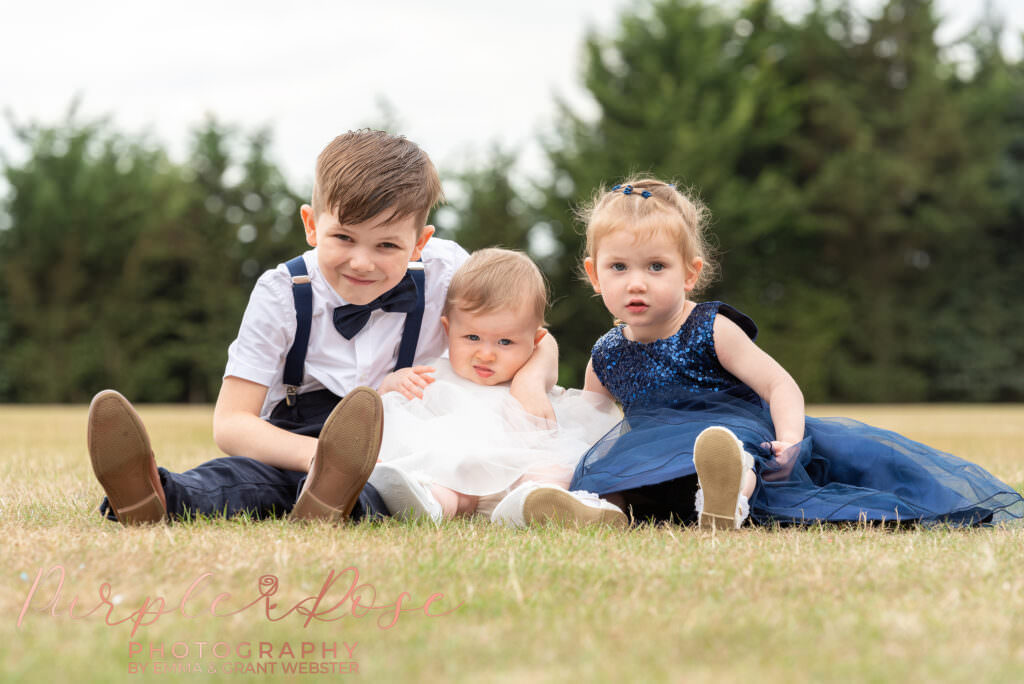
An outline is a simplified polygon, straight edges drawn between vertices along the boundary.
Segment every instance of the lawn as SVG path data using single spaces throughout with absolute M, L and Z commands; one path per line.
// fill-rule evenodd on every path
M 715 535 L 689 528 L 645 526 L 627 531 L 549 527 L 523 531 L 494 528 L 482 522 L 297 525 L 285 521 L 209 520 L 131 530 L 103 520 L 94 512 L 102 491 L 92 476 L 85 447 L 85 407 L 4 407 L 0 417 L 0 681 L 244 681 L 305 680 L 329 675 L 383 681 L 709 681 L 795 682 L 829 680 L 1020 681 L 1024 673 L 1024 527 L 970 530 L 817 526 L 809 529 L 754 529 Z M 1018 489 L 1024 488 L 1024 406 L 817 406 L 812 415 L 845 415 L 895 430 L 978 463 Z M 142 406 L 159 462 L 174 471 L 214 456 L 208 407 Z

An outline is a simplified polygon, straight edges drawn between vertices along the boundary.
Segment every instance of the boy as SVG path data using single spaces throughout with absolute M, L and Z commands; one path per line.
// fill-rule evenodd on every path
M 97 395 L 90 406 L 88 440 L 93 469 L 108 498 L 100 509 L 125 524 L 155 522 L 174 516 L 250 513 L 257 518 L 291 513 L 293 518 L 339 520 L 389 512 L 372 486 L 364 486 L 376 460 L 381 438 L 382 414 L 378 392 L 416 393 L 429 382 L 414 365 L 415 360 L 439 356 L 447 343 L 439 318 L 450 276 L 468 256 L 455 242 L 432 238 L 433 227 L 425 224 L 428 213 L 442 196 L 440 180 L 428 156 L 414 142 L 382 132 L 363 130 L 338 136 L 318 156 L 312 203 L 300 211 L 310 251 L 261 276 L 251 296 L 236 340 L 231 344 L 225 375 L 214 412 L 214 439 L 219 448 L 232 456 L 208 462 L 180 475 L 158 468 L 142 422 L 125 398 L 110 389 Z M 540 347 L 513 383 L 517 398 L 534 413 L 550 414 L 544 394 L 557 373 L 557 348 L 552 340 Z M 421 260 L 425 283 L 414 274 L 409 262 Z

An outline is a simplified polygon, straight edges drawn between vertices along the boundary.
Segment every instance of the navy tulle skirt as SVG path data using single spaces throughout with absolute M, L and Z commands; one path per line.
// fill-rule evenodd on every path
M 806 418 L 805 439 L 777 460 L 766 444 L 775 437 L 770 414 L 763 404 L 723 393 L 699 394 L 669 409 L 636 410 L 590 449 L 577 466 L 571 487 L 606 494 L 636 489 L 695 474 L 692 455 L 694 439 L 705 428 L 716 424 L 731 429 L 755 458 L 758 484 L 750 503 L 753 522 L 795 524 L 819 521 L 869 521 L 937 523 L 968 525 L 999 523 L 1024 518 L 1024 500 L 1019 493 L 979 466 L 894 433 L 846 418 Z

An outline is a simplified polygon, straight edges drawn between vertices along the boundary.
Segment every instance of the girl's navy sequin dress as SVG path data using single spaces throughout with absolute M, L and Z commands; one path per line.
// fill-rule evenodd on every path
M 699 303 L 674 336 L 645 344 L 627 340 L 618 326 L 595 343 L 592 354 L 594 371 L 607 389 L 623 406 L 626 418 L 587 452 L 576 468 L 571 487 L 604 494 L 635 491 L 659 492 L 663 483 L 695 481 L 692 449 L 696 436 L 708 426 L 719 425 L 731 429 L 755 458 L 758 483 L 751 501 L 751 518 L 757 522 L 803 523 L 817 521 L 915 521 L 970 525 L 1024 518 L 1024 500 L 1018 492 L 976 465 L 889 431 L 844 418 L 806 418 L 805 439 L 789 451 L 784 464 L 773 457 L 766 443 L 774 439 L 774 427 L 767 407 L 754 392 L 726 371 L 718 362 L 714 347 L 713 328 L 715 316 L 721 313 L 736 323 L 753 339 L 757 328 L 748 317 L 720 301 Z M 692 514 L 692 499 L 669 502 L 683 520 Z

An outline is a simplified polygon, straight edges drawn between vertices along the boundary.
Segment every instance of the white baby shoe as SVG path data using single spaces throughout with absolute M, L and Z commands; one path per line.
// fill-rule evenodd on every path
M 744 444 L 728 429 L 716 426 L 707 428 L 698 435 L 694 447 L 694 461 L 699 483 L 695 504 L 699 527 L 711 529 L 739 529 L 749 514 L 749 502 L 742 492 L 745 473 L 753 469 L 753 457 L 744 450 Z
M 385 463 L 377 463 L 367 482 L 375 487 L 394 518 L 411 519 L 425 516 L 437 523 L 441 522 L 443 515 L 442 506 L 429 490 L 429 480 L 406 472 L 395 466 Z
M 558 486 L 530 481 L 522 484 L 507 495 L 495 508 L 491 517 L 492 522 L 520 528 L 533 524 L 541 524 L 550 519 L 584 525 L 601 523 L 616 526 L 626 526 L 629 522 L 621 509 L 593 493 L 580 490 L 570 492 Z

